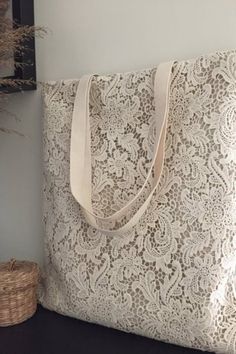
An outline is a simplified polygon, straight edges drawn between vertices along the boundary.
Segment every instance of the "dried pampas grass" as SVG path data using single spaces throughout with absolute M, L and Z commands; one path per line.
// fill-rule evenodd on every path
M 36 36 L 39 37 L 43 37 L 47 32 L 45 28 L 32 26 L 25 26 L 27 25 L 20 26 L 14 23 L 11 19 L 7 17 L 7 13 L 9 8 L 9 0 L 0 0 L 0 72 L 2 68 L 11 68 L 13 64 L 15 68 L 25 66 L 30 64 L 15 61 L 12 64 L 12 58 L 13 54 L 20 54 L 28 50 L 27 43 L 28 41 Z M 33 82 L 33 80 L 23 80 L 4 78 L 0 78 L 0 87 L 11 87 L 16 89 L 20 88 L 22 84 L 27 84 L 31 85 Z M 8 95 L 4 91 L 0 91 L 0 114 L 6 112 L 3 108 Z M 0 127 L 0 131 L 7 133 L 11 132 L 10 130 Z

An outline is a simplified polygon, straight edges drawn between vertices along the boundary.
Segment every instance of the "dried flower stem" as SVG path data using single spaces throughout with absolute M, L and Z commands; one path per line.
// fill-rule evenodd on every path
M 0 73 L 2 68 L 10 68 L 13 64 L 15 68 L 22 68 L 31 64 L 20 61 L 19 62 L 16 58 L 13 63 L 12 57 L 21 54 L 30 50 L 28 46 L 28 41 L 37 36 L 41 38 L 48 32 L 45 28 L 25 25 L 24 26 L 20 26 L 15 23 L 7 17 L 7 12 L 9 8 L 9 0 L 0 0 Z M 7 78 L 0 78 L 0 87 L 5 87 L 20 88 L 24 84 L 31 85 L 36 82 L 33 80 L 23 80 Z M 2 91 L 0 91 L 0 113 L 6 112 L 3 107 L 3 102 L 7 100 L 8 95 Z M 11 132 L 21 135 L 15 131 L 3 128 L 0 127 L 0 132 L 8 133 Z

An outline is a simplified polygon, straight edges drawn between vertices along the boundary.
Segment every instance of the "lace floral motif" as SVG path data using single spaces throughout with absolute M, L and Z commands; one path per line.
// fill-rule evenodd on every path
M 236 260 L 236 217 L 236 51 L 224 52 L 174 64 L 170 90 L 169 114 L 165 161 L 160 183 L 145 213 L 135 227 L 121 237 L 108 237 L 88 225 L 77 203 L 70 192 L 69 169 L 70 132 L 73 107 L 78 80 L 46 83 L 44 91 L 45 109 L 44 140 L 44 216 L 46 236 L 46 267 L 40 300 L 46 306 L 64 314 L 177 344 L 228 354 L 236 354 Z M 155 113 L 153 87 L 155 69 L 140 72 L 93 77 L 90 95 L 90 112 L 92 159 L 92 201 L 95 212 L 102 216 L 109 216 L 119 209 L 139 191 L 146 177 L 153 155 L 155 136 Z

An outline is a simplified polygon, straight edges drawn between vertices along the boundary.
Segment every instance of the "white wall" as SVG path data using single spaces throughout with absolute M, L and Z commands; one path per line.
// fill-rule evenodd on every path
M 50 28 L 50 32 L 46 39 L 37 41 L 37 67 L 39 80 L 46 80 L 66 78 L 75 78 L 87 72 L 105 73 L 107 72 L 135 70 L 141 68 L 155 66 L 158 62 L 170 59 L 190 58 L 200 54 L 211 52 L 220 49 L 236 48 L 236 0 L 230 0 L 65 0 L 35 0 L 35 11 L 36 23 Z M 20 118 L 21 122 L 5 117 L 0 117 L 0 125 L 17 129 L 25 134 L 25 138 L 12 135 L 0 135 L 0 261 L 12 257 L 34 259 L 41 262 L 43 255 L 43 228 L 41 220 L 41 173 L 42 169 L 41 156 L 41 130 L 42 116 L 40 94 L 35 92 L 13 95 L 8 108 Z

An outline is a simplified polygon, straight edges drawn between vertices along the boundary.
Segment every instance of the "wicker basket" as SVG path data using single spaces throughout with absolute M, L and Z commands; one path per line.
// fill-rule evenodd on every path
M 20 323 L 31 317 L 35 313 L 37 306 L 37 295 L 36 293 L 39 275 L 39 269 L 36 263 L 24 261 L 11 260 L 9 263 L 0 263 L 0 326 L 9 326 Z

